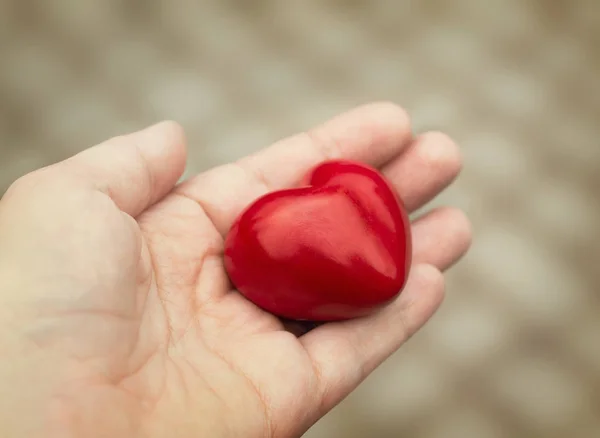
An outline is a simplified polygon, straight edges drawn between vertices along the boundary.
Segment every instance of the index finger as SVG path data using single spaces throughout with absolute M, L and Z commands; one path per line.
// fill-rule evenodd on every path
M 399 155 L 412 138 L 408 116 L 404 110 L 392 103 L 375 103 L 356 108 L 334 118 L 315 128 L 280 141 L 267 148 L 233 163 L 224 165 L 192 178 L 179 186 L 177 192 L 199 203 L 222 235 L 226 234 L 236 217 L 247 205 L 268 192 L 291 187 L 298 183 L 311 168 L 323 161 L 340 158 L 360 161 L 379 168 Z
M 379 168 L 398 155 L 411 138 L 409 117 L 403 109 L 391 103 L 374 103 L 356 108 L 340 115 L 312 129 L 280 141 L 265 149 L 240 160 L 237 164 L 249 170 L 268 186 L 275 189 L 285 188 L 291 186 L 301 179 L 308 170 L 323 161 L 334 159 L 349 159 L 366 163 Z

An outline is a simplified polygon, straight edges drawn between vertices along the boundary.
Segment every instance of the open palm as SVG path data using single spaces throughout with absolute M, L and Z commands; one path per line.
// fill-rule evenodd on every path
M 43 424 L 58 436 L 115 437 L 238 437 L 298 437 L 349 393 L 433 314 L 443 298 L 443 271 L 464 254 L 470 242 L 469 223 L 460 212 L 452 209 L 436 209 L 413 222 L 414 264 L 408 286 L 396 301 L 372 317 L 325 325 L 304 334 L 253 305 L 233 289 L 222 264 L 223 238 L 239 212 L 256 198 L 268 192 L 296 185 L 309 168 L 326 159 L 343 158 L 363 161 L 380 168 L 397 189 L 409 211 L 421 207 L 451 183 L 461 168 L 456 144 L 440 133 L 428 133 L 412 138 L 406 113 L 392 104 L 382 103 L 360 107 L 308 132 L 296 135 L 235 163 L 224 165 L 177 184 L 185 166 L 185 148 L 182 130 L 171 121 L 101 144 L 65 161 L 24 177 L 11 188 L 0 204 L 0 243 L 11 250 L 0 253 L 0 265 L 27 266 L 27 280 L 4 276 L 21 290 L 19 300 L 8 299 L 9 305 L 30 315 L 18 323 L 20 335 L 34 345 L 37 356 L 30 354 L 12 377 L 37 372 L 36 364 L 43 360 L 47 402 Z

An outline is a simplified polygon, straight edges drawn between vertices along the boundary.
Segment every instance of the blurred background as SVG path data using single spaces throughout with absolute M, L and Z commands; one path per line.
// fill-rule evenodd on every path
M 411 112 L 416 130 L 446 130 L 463 148 L 466 168 L 456 185 L 435 202 L 463 207 L 475 223 L 475 243 L 469 256 L 449 274 L 447 300 L 429 325 L 363 384 L 361 388 L 305 435 L 311 438 L 396 437 L 429 438 L 561 437 L 586 438 L 600 437 L 600 200 L 600 2 L 593 0 L 553 1 L 490 0 L 422 1 L 365 0 L 243 1 L 176 0 L 167 2 L 62 0 L 47 1 L 0 0 L 0 194 L 17 177 L 109 138 L 167 118 L 179 121 L 186 128 L 190 151 L 188 175 L 237 158 L 281 138 L 307 128 L 353 106 L 373 100 L 393 100 Z

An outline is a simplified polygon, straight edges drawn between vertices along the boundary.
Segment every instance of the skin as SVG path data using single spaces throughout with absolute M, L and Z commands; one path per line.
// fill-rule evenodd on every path
M 328 158 L 359 160 L 381 169 L 400 194 L 409 211 L 422 207 L 453 181 L 462 166 L 458 148 L 446 135 L 428 132 L 413 138 L 405 111 L 391 103 L 375 103 L 352 110 L 305 133 L 292 136 L 237 162 L 217 167 L 177 185 L 186 161 L 184 134 L 178 125 L 168 121 L 136 133 L 116 138 L 17 180 L 0 202 L 0 401 L 0 429 L 5 437 L 240 437 L 292 437 L 299 436 L 351 392 L 371 372 L 416 332 L 433 314 L 443 300 L 445 271 L 465 253 L 472 239 L 469 222 L 461 212 L 449 208 L 435 209 L 413 223 L 413 266 L 407 286 L 398 299 L 373 316 L 344 322 L 325 324 L 299 337 L 289 332 L 279 320 L 257 308 L 232 289 L 222 265 L 223 238 L 241 209 L 266 192 L 294 186 L 312 166 Z

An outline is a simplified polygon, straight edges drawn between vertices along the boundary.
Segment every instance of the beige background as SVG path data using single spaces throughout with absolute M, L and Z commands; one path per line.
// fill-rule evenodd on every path
M 476 238 L 471 254 L 449 276 L 448 299 L 431 324 L 382 367 L 359 390 L 305 435 L 311 438 L 393 437 L 434 438 L 560 437 L 587 438 L 600 437 L 600 308 L 598 267 L 600 236 L 600 2 L 592 0 L 569 1 L 465 0 L 451 2 L 433 1 L 168 1 L 0 0 L 0 194 L 16 177 L 110 137 L 171 117 L 185 126 L 190 144 L 189 174 L 238 157 L 367 100 L 392 99 L 410 110 L 417 130 L 442 129 L 452 135 L 463 147 L 466 168 L 456 185 L 438 201 L 463 207 L 474 221 Z

